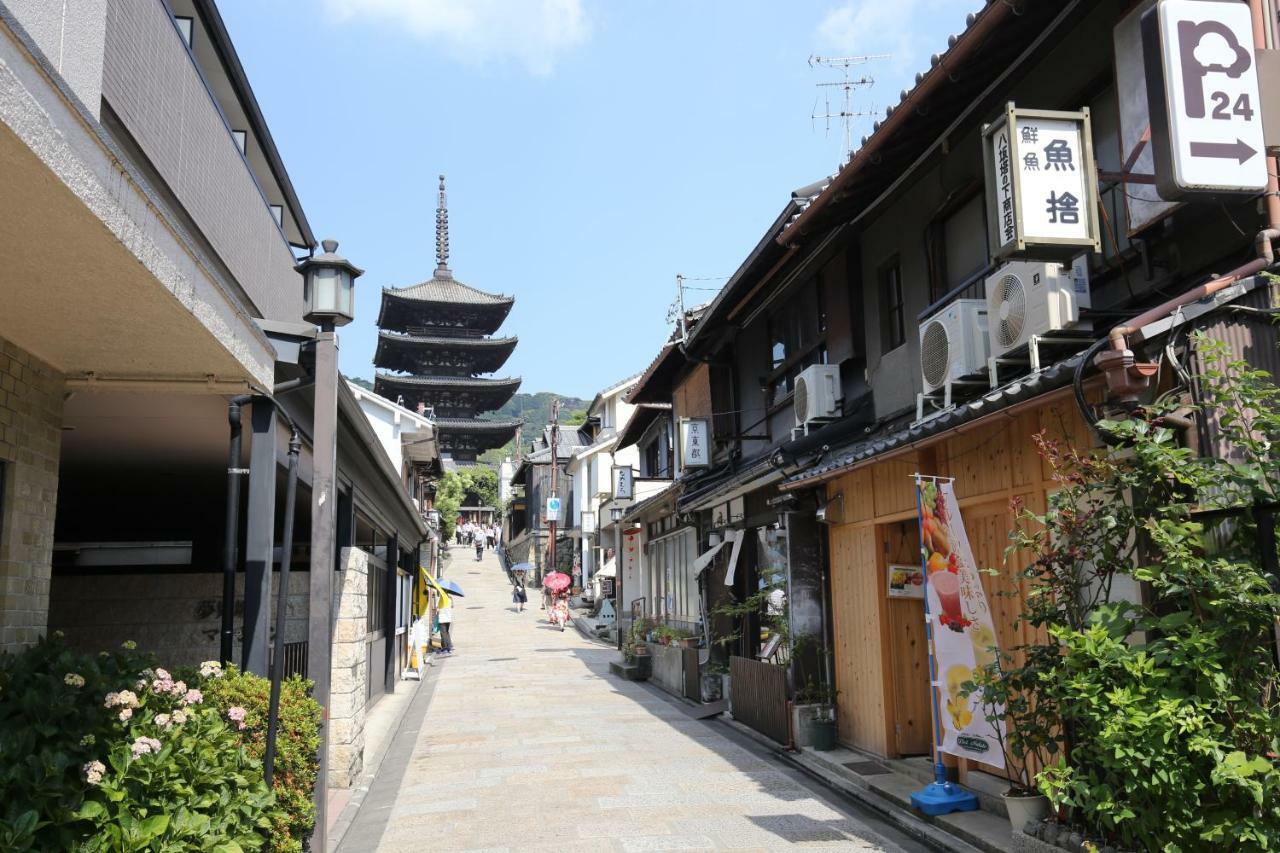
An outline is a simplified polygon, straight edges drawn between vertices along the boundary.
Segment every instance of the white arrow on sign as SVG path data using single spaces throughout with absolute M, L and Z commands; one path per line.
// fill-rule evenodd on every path
M 1265 149 L 1257 72 L 1254 58 L 1252 20 L 1248 4 L 1206 0 L 1161 0 L 1143 18 L 1144 53 L 1148 68 L 1148 86 L 1158 187 L 1161 195 L 1170 201 L 1190 194 L 1253 193 L 1265 189 L 1267 178 L 1266 158 L 1258 154 Z

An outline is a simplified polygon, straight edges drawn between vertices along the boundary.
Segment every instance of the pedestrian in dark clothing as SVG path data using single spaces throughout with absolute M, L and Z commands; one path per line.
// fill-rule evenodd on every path
M 513 602 L 516 606 L 517 612 L 523 612 L 527 599 L 527 593 L 524 582 L 524 577 L 523 573 L 516 573 L 515 578 L 513 594 Z

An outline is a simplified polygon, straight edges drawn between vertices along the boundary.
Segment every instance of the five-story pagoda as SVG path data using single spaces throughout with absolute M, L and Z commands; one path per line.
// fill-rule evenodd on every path
M 514 297 L 491 294 L 471 287 L 455 279 L 448 265 L 448 218 L 444 179 L 441 175 L 436 220 L 437 267 L 431 280 L 402 288 L 384 288 L 378 322 L 379 336 L 374 362 L 378 369 L 374 391 L 390 400 L 430 413 L 435 421 L 441 454 L 458 463 L 474 462 L 480 452 L 505 445 L 514 435 L 521 421 L 512 419 L 486 419 L 479 417 L 504 405 L 520 387 L 520 378 L 486 378 L 505 363 L 517 343 L 516 337 L 493 338 L 512 308 Z

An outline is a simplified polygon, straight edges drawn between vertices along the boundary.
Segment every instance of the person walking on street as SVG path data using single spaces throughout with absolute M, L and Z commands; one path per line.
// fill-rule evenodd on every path
M 525 586 L 525 579 L 524 572 L 514 572 L 514 579 L 513 602 L 516 606 L 516 612 L 523 612 L 527 599 L 527 592 Z
M 433 578 L 428 578 L 432 586 L 437 593 L 437 622 L 439 626 L 441 641 L 441 656 L 448 656 L 452 654 L 453 648 L 451 637 L 451 627 L 453 612 L 451 597 Z
M 476 557 L 476 561 L 480 561 L 482 558 L 485 545 L 483 539 L 477 534 L 474 542 Z

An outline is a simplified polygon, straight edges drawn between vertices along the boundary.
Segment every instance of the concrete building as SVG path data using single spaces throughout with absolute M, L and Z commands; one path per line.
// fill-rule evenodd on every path
M 0 165 L 6 203 L 0 207 L 0 264 L 5 269 L 0 317 L 0 649 L 20 650 L 54 627 L 88 650 L 132 639 L 170 666 L 227 656 L 249 669 L 266 674 L 271 651 L 272 588 L 281 556 L 274 530 L 283 513 L 285 451 L 293 425 L 302 437 L 288 626 L 280 644 L 286 669 L 308 673 L 308 630 L 338 614 L 328 735 L 334 747 L 331 779 L 346 783 L 360 770 L 362 711 L 394 682 L 403 662 L 410 590 L 428 530 L 401 476 L 346 382 L 315 375 L 316 324 L 309 323 L 295 253 L 310 253 L 317 242 L 213 0 L 0 0 Z M 334 565 L 312 564 L 311 482 L 320 456 L 310 445 L 320 389 L 336 384 L 336 447 Z M 242 396 L 245 452 L 229 466 L 229 403 Z M 310 583 L 314 570 L 333 572 L 334 600 L 316 599 Z M 245 482 L 241 504 L 228 510 L 228 468 Z M 232 554 L 233 592 L 225 593 L 224 554 Z M 227 518 L 235 519 L 240 535 L 228 536 Z
M 634 407 L 625 401 L 624 396 L 635 380 L 635 375 L 600 391 L 588 406 L 585 423 L 580 429 L 589 443 L 572 454 L 566 466 L 566 476 L 573 479 L 574 511 L 565 521 L 566 532 L 575 540 L 581 587 L 589 593 L 593 575 L 606 561 L 606 553 L 616 546 L 604 541 L 601 535 L 601 528 L 608 515 L 606 508 L 612 497 L 612 471 L 615 466 L 634 469 L 638 463 L 638 452 L 633 448 L 618 450 L 617 437 L 631 417 Z

